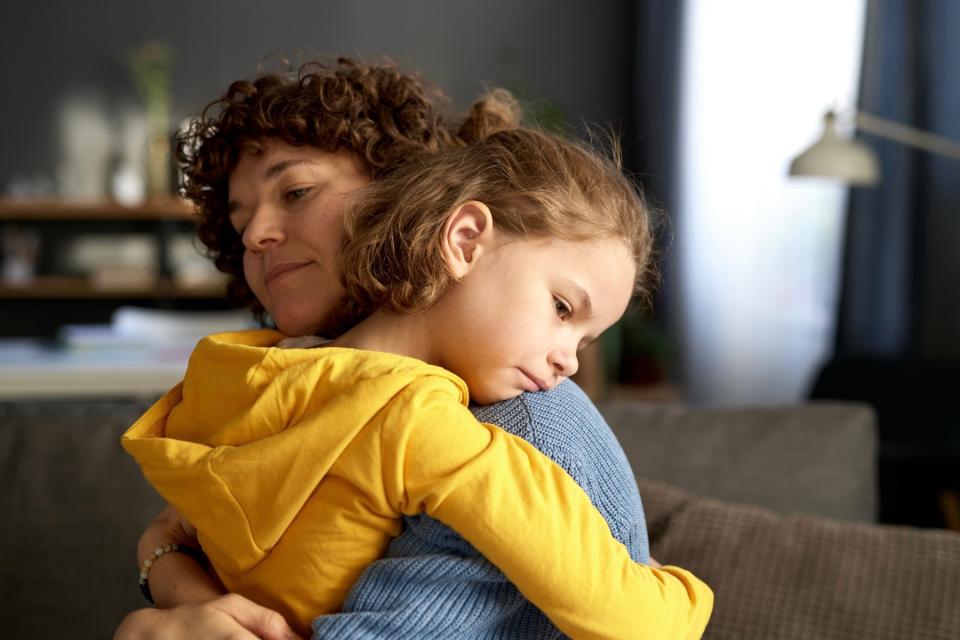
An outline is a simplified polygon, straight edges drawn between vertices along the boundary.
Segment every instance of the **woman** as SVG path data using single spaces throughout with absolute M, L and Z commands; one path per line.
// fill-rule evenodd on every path
M 187 195 L 197 204 L 203 217 L 199 236 L 211 250 L 219 269 L 234 275 L 233 293 L 257 310 L 267 310 L 280 330 L 289 335 L 321 334 L 335 337 L 344 329 L 336 314 L 344 295 L 335 267 L 343 214 L 353 190 L 423 153 L 429 153 L 474 139 L 489 127 L 519 119 L 517 107 L 503 109 L 504 100 L 478 102 L 458 128 L 446 125 L 419 80 L 388 65 L 366 65 L 340 59 L 334 66 L 307 65 L 296 79 L 274 76 L 233 84 L 223 100 L 213 103 L 180 148 L 188 179 Z M 385 558 L 369 566 L 352 590 L 341 613 L 317 618 L 313 630 L 319 635 L 354 637 L 562 637 L 558 630 L 465 541 L 438 522 L 419 515 L 405 521 L 404 533 L 392 542 Z M 603 420 L 577 387 L 568 381 L 549 393 L 529 394 L 477 410 L 478 418 L 525 438 L 552 458 L 584 488 L 635 561 L 647 562 L 647 539 L 639 496 L 627 460 Z M 170 637 L 180 630 L 205 637 L 242 629 L 250 637 L 290 637 L 280 618 L 238 597 L 214 598 L 207 606 L 140 611 L 126 618 L 116 637 Z M 151 572 L 151 586 L 161 607 L 178 604 L 177 584 L 162 586 L 164 567 L 194 563 L 182 554 L 166 554 Z M 174 538 L 179 520 L 162 515 L 140 543 L 145 551 Z M 229 222 L 239 214 L 243 217 L 242 239 Z M 207 597 L 218 594 L 212 582 Z

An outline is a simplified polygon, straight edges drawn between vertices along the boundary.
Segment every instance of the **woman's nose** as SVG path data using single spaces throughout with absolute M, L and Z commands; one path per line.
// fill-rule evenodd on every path
M 258 251 L 263 251 L 275 245 L 284 243 L 285 233 L 282 223 L 282 215 L 266 207 L 257 209 L 242 233 L 242 242 L 247 250 Z

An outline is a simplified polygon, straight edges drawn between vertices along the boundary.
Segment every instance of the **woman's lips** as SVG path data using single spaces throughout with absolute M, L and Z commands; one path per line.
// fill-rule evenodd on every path
M 309 260 L 302 262 L 292 262 L 282 263 L 272 267 L 266 273 L 264 277 L 264 283 L 267 288 L 278 279 L 291 272 L 304 267 L 310 264 Z

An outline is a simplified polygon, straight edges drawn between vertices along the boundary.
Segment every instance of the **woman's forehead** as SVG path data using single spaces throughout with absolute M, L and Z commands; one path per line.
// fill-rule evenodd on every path
M 369 172 L 359 156 L 349 151 L 343 150 L 330 151 L 316 146 L 304 145 L 295 146 L 276 139 L 270 139 L 261 142 L 257 147 L 252 147 L 242 153 L 236 165 L 229 175 L 228 181 L 231 194 L 240 191 L 276 181 L 286 172 L 295 168 L 306 169 L 328 180 L 334 180 L 340 178 L 352 180 L 369 176 Z

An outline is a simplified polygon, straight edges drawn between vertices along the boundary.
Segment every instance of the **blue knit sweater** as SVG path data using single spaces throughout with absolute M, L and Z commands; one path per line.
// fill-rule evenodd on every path
M 314 638 L 373 638 L 408 639 L 447 638 L 482 639 L 549 639 L 566 637 L 507 580 L 502 573 L 450 528 L 424 515 L 404 519 L 404 532 L 391 543 L 385 557 L 367 568 L 349 594 L 341 613 L 319 617 L 313 622 Z M 583 488 L 608 523 L 614 536 L 625 544 L 635 562 L 648 561 L 648 539 L 639 493 L 624 452 L 603 419 L 581 390 L 569 381 L 548 392 L 528 393 L 500 404 L 473 408 L 476 417 L 526 439 L 567 471 Z

